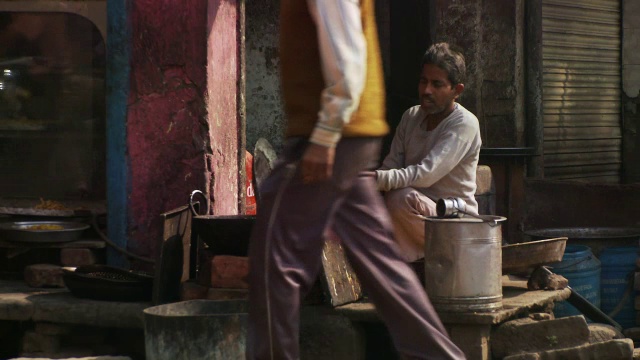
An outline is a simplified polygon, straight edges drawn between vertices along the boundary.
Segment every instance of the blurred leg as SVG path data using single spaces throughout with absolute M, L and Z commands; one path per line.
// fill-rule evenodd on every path
M 367 178 L 360 178 L 352 189 L 344 205 L 336 212 L 334 228 L 342 240 L 351 263 L 368 294 L 374 303 L 378 312 L 388 328 L 398 351 L 405 357 L 419 359 L 464 359 L 464 354 L 449 338 L 444 327 L 427 297 L 424 288 L 408 265 L 400 258 L 392 233 L 390 222 L 382 200 L 375 187 L 373 179 Z
M 249 325 L 247 359 L 299 359 L 299 309 L 302 297 L 307 293 L 317 277 L 321 264 L 321 255 L 324 231 L 331 223 L 335 212 L 343 202 L 360 171 L 371 166 L 371 159 L 378 155 L 379 142 L 371 139 L 347 139 L 340 142 L 336 150 L 336 163 L 331 181 L 317 184 L 303 184 L 295 167 L 307 141 L 293 142 L 287 145 L 281 158 L 269 177 L 260 186 L 260 209 L 252 234 L 249 251 L 250 263 Z

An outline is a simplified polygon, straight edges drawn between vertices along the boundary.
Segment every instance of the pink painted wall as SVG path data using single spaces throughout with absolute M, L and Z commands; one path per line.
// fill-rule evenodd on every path
M 238 213 L 238 209 L 239 157 L 238 147 L 239 121 L 237 115 L 238 82 L 239 76 L 238 54 L 239 48 L 237 0 L 209 0 L 209 4 L 207 24 L 207 77 L 208 81 L 207 98 L 208 122 L 210 126 L 210 140 L 213 153 L 207 157 L 209 169 L 212 173 L 208 187 L 213 201 L 212 208 L 213 214 L 228 215 Z
M 195 189 L 214 191 L 214 213 L 237 214 L 238 172 L 236 89 L 237 70 L 236 63 L 237 46 L 235 1 L 191 0 L 137 0 L 131 2 L 131 85 L 127 115 L 127 141 L 130 172 L 128 237 L 128 248 L 139 255 L 155 256 L 162 232 L 161 213 L 187 204 L 190 192 Z

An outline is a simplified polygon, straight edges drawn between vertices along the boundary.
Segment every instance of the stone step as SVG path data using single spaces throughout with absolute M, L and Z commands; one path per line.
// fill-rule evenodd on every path
M 568 348 L 512 355 L 503 358 L 503 360 L 552 360 L 563 359 L 586 360 L 599 360 L 603 359 L 610 360 L 629 360 L 633 358 L 634 354 L 633 341 L 630 339 L 616 339 L 602 342 L 584 345 Z
M 590 333 L 584 316 L 573 316 L 548 320 L 541 320 L 537 321 L 530 318 L 525 318 L 509 321 L 502 324 L 492 331 L 491 338 L 491 345 L 492 353 L 495 358 L 503 358 L 507 356 L 522 353 L 533 353 L 550 350 L 573 347 L 581 345 L 589 344 L 589 339 Z

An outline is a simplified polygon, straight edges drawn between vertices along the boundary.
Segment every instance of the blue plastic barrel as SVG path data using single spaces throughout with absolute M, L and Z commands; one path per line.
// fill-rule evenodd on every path
M 601 266 L 600 262 L 593 254 L 589 247 L 581 245 L 567 245 L 561 262 L 555 265 L 552 270 L 556 274 L 561 275 L 567 279 L 571 288 L 597 307 L 600 307 L 601 301 L 600 283 L 601 275 Z M 566 301 L 555 303 L 554 310 L 555 317 L 563 317 L 583 314 Z
M 638 257 L 638 247 L 612 247 L 603 249 L 600 256 L 601 266 L 601 310 L 610 316 L 624 328 L 636 327 L 636 312 L 634 306 L 635 293 L 633 285 L 633 279 L 635 271 L 636 260 Z

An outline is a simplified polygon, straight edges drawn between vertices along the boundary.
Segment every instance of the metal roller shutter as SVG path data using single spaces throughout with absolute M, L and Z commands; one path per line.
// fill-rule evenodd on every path
M 621 65 L 620 0 L 543 0 L 542 19 L 544 138 L 544 178 L 581 180 L 593 182 L 619 182 L 621 163 Z

